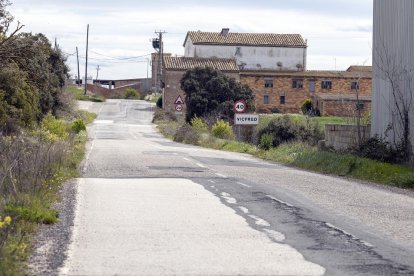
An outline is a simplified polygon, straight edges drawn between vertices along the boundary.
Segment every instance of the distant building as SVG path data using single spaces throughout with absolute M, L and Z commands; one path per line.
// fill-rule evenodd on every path
M 305 71 L 293 72 L 273 71 L 269 72 L 247 71 L 241 71 L 240 74 L 241 83 L 249 86 L 254 91 L 256 108 L 258 112 L 263 113 L 277 112 L 286 113 L 298 113 L 302 105 L 306 99 L 311 99 L 323 116 L 352 116 L 356 115 L 357 100 L 356 93 L 358 87 L 361 112 L 368 112 L 371 107 L 371 66 L 352 66 L 346 71 Z
M 165 73 L 164 74 L 165 83 L 164 94 L 164 109 L 174 112 L 178 112 L 177 105 L 180 105 L 180 112 L 185 112 L 186 108 L 184 91 L 181 90 L 180 85 L 180 81 L 186 71 L 200 67 L 209 67 L 221 71 L 227 75 L 239 81 L 239 69 L 234 59 L 199 58 L 175 57 L 168 56 L 164 58 Z M 176 102 L 178 98 L 182 99 L 185 102 L 182 104 Z
M 210 32 L 192 31 L 188 32 L 184 42 L 185 53 L 184 57 L 213 58 L 230 58 L 235 59 L 238 66 L 243 70 L 302 70 L 306 69 L 306 60 L 307 44 L 300 34 L 283 34 L 261 33 L 233 33 L 228 29 L 224 28 L 221 32 Z
M 307 44 L 300 34 L 267 34 L 231 33 L 228 29 L 224 29 L 220 32 L 188 32 L 184 42 L 185 52 L 184 57 L 173 57 L 169 54 L 164 56 L 164 107 L 171 111 L 176 111 L 178 97 L 185 101 L 185 96 L 180 87 L 180 79 L 187 70 L 199 67 L 211 67 L 225 73 L 251 88 L 255 97 L 255 105 L 257 112 L 262 113 L 280 112 L 285 113 L 299 113 L 305 100 L 311 99 L 322 115 L 343 116 L 355 116 L 358 107 L 363 113 L 370 110 L 371 101 L 372 71 L 370 66 L 351 66 L 345 71 L 312 71 L 306 70 L 306 58 Z M 154 54 L 152 60 L 154 77 L 158 64 L 157 59 L 158 55 Z M 178 106 L 185 111 L 185 104 Z M 358 89 L 359 103 L 355 94 Z
M 393 91 L 402 94 L 401 100 L 407 104 L 412 102 L 409 110 L 410 126 L 410 136 L 412 145 L 414 146 L 414 58 L 414 0 L 374 0 L 373 37 L 373 96 L 372 119 L 372 135 L 377 134 L 384 137 L 387 132 L 388 139 L 399 141 L 402 136 L 402 124 L 393 95 Z M 393 84 L 395 89 L 392 89 L 390 78 L 393 79 Z M 389 132 L 390 126 L 394 130 Z

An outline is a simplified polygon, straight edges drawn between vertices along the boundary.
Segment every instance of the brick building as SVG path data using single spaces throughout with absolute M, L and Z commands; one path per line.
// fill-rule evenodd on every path
M 261 113 L 277 112 L 288 113 L 299 113 L 302 103 L 307 99 L 311 99 L 321 112 L 322 116 L 353 116 L 357 102 L 356 97 L 356 90 L 357 86 L 360 100 L 360 107 L 365 111 L 370 110 L 370 103 L 372 76 L 371 67 L 367 66 L 351 66 L 345 71 L 298 71 L 294 72 L 280 71 L 240 71 L 240 79 L 241 83 L 249 86 L 254 92 L 257 111 Z
M 181 90 L 180 85 L 180 81 L 182 77 L 187 70 L 194 69 L 200 67 L 209 67 L 221 71 L 227 75 L 239 81 L 239 68 L 236 64 L 234 59 L 201 58 L 175 57 L 168 56 L 164 58 L 164 76 L 165 84 L 163 101 L 164 109 L 174 112 L 185 112 L 186 108 L 184 91 Z M 178 98 L 184 100 L 183 104 L 176 104 Z M 181 107 L 177 110 L 178 105 Z
M 220 70 L 236 79 L 253 90 L 257 112 L 264 113 L 278 112 L 287 113 L 298 113 L 306 99 L 311 99 L 323 116 L 354 116 L 357 109 L 357 97 L 356 88 L 358 88 L 359 102 L 358 107 L 364 112 L 370 110 L 372 74 L 371 66 L 351 66 L 345 71 L 318 71 L 306 70 L 306 59 L 307 43 L 299 34 L 267 34 L 231 33 L 228 29 L 224 29 L 220 32 L 188 32 L 184 42 L 185 57 L 172 57 L 168 54 L 164 56 L 164 72 L 163 77 L 165 79 L 164 106 L 174 112 L 178 95 L 185 101 L 179 82 L 185 71 L 198 67 L 210 67 Z M 152 56 L 153 72 L 153 79 L 156 75 L 157 54 Z

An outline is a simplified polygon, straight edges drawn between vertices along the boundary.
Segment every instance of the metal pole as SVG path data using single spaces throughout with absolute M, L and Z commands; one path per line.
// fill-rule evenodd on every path
M 88 49 L 89 33 L 89 24 L 87 24 L 87 35 L 86 52 L 86 58 L 85 75 L 85 86 L 84 93 L 86 96 L 87 90 L 87 80 L 88 64 Z
M 100 66 L 100 65 L 98 65 L 97 68 L 96 80 L 97 82 L 99 74 Z
M 78 76 L 78 86 L 82 85 L 80 83 L 80 71 L 79 62 L 79 58 L 78 47 L 76 47 L 77 58 L 77 62 Z

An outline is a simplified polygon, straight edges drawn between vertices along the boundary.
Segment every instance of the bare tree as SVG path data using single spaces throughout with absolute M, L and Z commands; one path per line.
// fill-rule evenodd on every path
M 16 28 L 11 31 L 10 32 L 10 27 L 13 21 L 14 21 L 14 17 L 5 9 L 11 4 L 8 0 L 0 0 L 0 57 L 6 53 L 7 51 L 6 47 L 8 43 L 12 42 L 16 35 L 24 26 L 19 21 L 17 24 Z
M 396 147 L 400 149 L 405 161 L 409 161 L 412 156 L 412 146 L 410 138 L 411 132 L 410 128 L 411 122 L 411 117 L 413 112 L 414 90 L 414 65 L 407 62 L 401 54 L 394 54 L 386 47 L 384 43 L 379 43 L 376 49 L 374 49 L 376 57 L 373 61 L 378 70 L 378 73 L 375 77 L 379 78 L 389 85 L 390 95 L 385 95 L 390 98 L 386 98 L 383 94 L 383 99 L 387 104 L 392 117 L 388 129 L 392 131 L 393 136 L 392 141 Z

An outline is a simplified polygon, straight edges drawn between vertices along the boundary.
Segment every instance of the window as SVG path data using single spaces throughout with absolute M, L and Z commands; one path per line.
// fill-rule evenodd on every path
M 273 80 L 265 80 L 265 88 L 272 88 L 273 86 Z
M 309 92 L 314 93 L 315 91 L 315 80 L 309 80 Z
M 359 82 L 357 81 L 353 81 L 355 82 L 351 82 L 351 88 L 352 90 L 356 90 L 359 89 Z
M 235 57 L 236 56 L 241 56 L 241 47 L 236 47 Z
M 285 104 L 285 96 L 280 96 L 280 104 Z
M 321 88 L 324 89 L 332 89 L 332 81 L 322 81 L 321 84 Z
M 303 80 L 298 79 L 294 79 L 292 82 L 292 88 L 300 89 L 303 88 Z
M 264 104 L 269 104 L 269 95 L 264 95 L 264 96 L 263 100 Z

